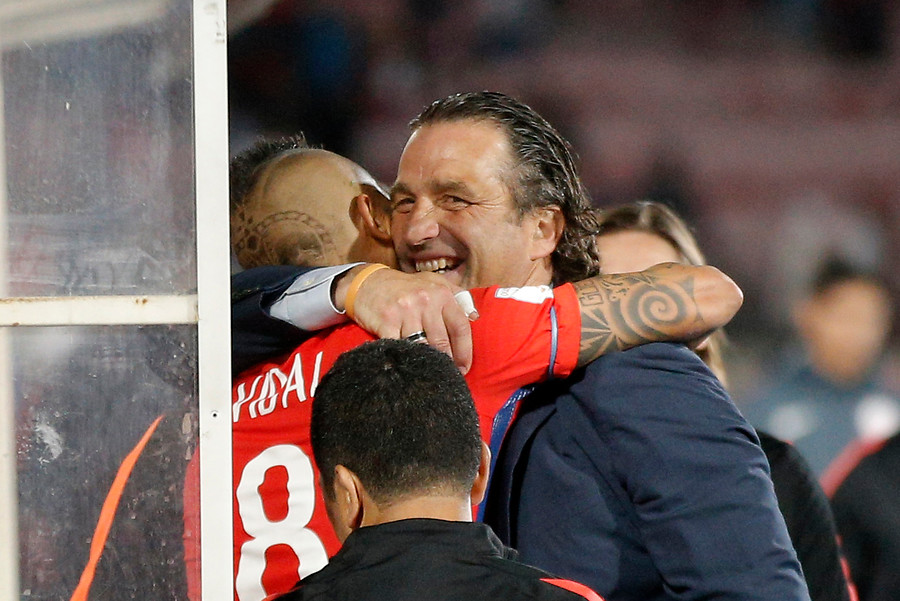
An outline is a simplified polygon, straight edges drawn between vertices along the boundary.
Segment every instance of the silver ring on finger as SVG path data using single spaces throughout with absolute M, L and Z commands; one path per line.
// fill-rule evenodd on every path
M 427 342 L 427 337 L 425 331 L 418 331 L 405 337 L 405 340 L 415 343 L 422 342 Z

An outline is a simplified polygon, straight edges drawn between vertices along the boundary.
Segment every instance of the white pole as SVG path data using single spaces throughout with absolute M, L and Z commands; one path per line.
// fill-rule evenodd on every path
M 231 426 L 230 411 L 231 391 L 230 350 L 230 281 L 228 209 L 228 123 L 225 0 L 193 0 L 193 62 L 197 231 L 199 374 L 202 599 L 208 601 L 233 598 Z
M 19 585 L 19 569 L 18 510 L 15 432 L 15 404 L 13 391 L 9 328 L 0 327 L 0 547 L 7 550 L 0 560 L 0 599 L 16 599 L 20 598 Z M 0 298 L 6 298 L 8 291 L 8 226 L 6 165 L 5 148 L 5 116 L 2 73 L 0 71 Z

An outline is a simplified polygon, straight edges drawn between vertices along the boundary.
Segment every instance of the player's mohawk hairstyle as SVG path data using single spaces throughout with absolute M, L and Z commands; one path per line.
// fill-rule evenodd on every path
M 303 133 L 291 136 L 274 139 L 267 139 L 261 138 L 250 148 L 236 155 L 231 159 L 229 169 L 230 191 L 230 210 L 233 215 L 243 204 L 245 197 L 255 184 L 260 167 L 275 157 L 288 150 L 298 150 L 310 148 Z

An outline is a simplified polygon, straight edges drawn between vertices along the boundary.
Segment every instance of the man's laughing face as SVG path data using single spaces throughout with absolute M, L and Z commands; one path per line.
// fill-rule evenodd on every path
M 506 136 L 500 126 L 488 121 L 459 120 L 423 125 L 412 134 L 401 156 L 397 179 L 391 194 L 392 207 L 391 230 L 401 269 L 408 272 L 421 271 L 437 272 L 462 288 L 548 284 L 550 279 L 536 268 L 541 252 L 534 249 L 534 219 L 528 215 L 520 216 L 514 204 L 511 187 L 514 183 L 513 160 Z

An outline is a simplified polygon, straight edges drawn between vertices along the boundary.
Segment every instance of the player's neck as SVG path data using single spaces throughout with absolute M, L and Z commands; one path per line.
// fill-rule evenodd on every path
M 436 519 L 450 521 L 472 521 L 472 514 L 471 501 L 467 498 L 461 498 L 457 496 L 424 496 L 400 500 L 385 506 L 372 505 L 365 508 L 361 526 L 369 526 L 407 519 Z

